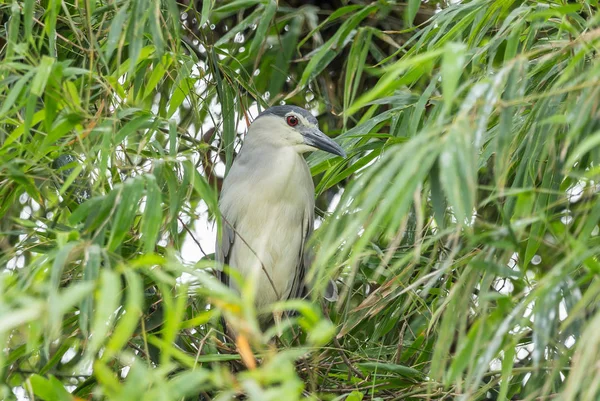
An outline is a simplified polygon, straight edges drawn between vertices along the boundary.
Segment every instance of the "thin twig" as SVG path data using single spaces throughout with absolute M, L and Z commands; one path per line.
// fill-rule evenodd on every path
M 338 351 L 344 362 L 353 373 L 357 376 L 364 380 L 366 379 L 366 375 L 365 377 L 364 374 L 354 367 L 350 360 L 346 356 L 345 352 L 340 344 L 338 339 L 334 335 L 333 340 L 334 344 L 337 348 Z

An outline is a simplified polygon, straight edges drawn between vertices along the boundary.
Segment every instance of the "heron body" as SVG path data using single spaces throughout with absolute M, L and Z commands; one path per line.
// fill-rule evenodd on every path
M 230 250 L 229 265 L 238 269 L 246 279 L 251 276 L 256 280 L 256 289 L 255 304 L 259 308 L 279 300 L 300 296 L 300 283 L 302 276 L 290 282 L 289 278 L 299 276 L 297 271 L 303 261 L 299 260 L 309 222 L 313 219 L 314 197 L 314 188 L 309 170 L 301 156 L 292 151 L 272 151 L 273 155 L 262 153 L 265 162 L 256 167 L 246 159 L 256 156 L 251 154 L 241 154 L 229 173 L 248 178 L 231 186 L 232 179 L 224 181 L 220 204 L 220 209 L 228 224 L 234 225 L 236 235 L 240 238 Z M 300 186 L 291 184 L 299 178 L 304 185 Z
M 240 272 L 245 279 L 254 281 L 255 306 L 259 309 L 274 302 L 303 296 L 305 289 L 305 274 L 308 268 L 309 253 L 305 245 L 313 230 L 314 212 L 314 186 L 308 166 L 302 154 L 320 148 L 339 155 L 344 155 L 342 148 L 318 130 L 317 121 L 308 111 L 295 106 L 277 106 L 262 112 L 250 126 L 241 150 L 224 181 L 219 202 L 222 219 L 222 233 L 217 244 L 217 260 Z M 237 289 L 236 283 L 225 274 L 221 274 L 222 281 L 231 287 Z

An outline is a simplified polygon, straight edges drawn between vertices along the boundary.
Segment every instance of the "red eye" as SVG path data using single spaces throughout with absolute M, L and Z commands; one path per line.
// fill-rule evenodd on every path
M 286 120 L 289 126 L 293 127 L 299 124 L 298 118 L 292 115 L 290 116 L 288 116 Z

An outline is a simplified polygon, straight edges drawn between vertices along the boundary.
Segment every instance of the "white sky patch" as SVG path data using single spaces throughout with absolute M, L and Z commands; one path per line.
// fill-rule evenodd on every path
M 340 189 L 332 198 L 331 202 L 328 206 L 327 211 L 328 213 L 332 213 L 335 211 L 339 204 L 342 196 L 344 192 L 344 189 Z
M 20 387 L 13 387 L 12 390 L 13 393 L 19 401 L 27 401 L 31 400 L 28 395 L 26 391 L 23 387 L 19 386 Z
M 496 371 L 500 370 L 502 366 L 502 362 L 501 360 L 496 358 L 496 359 L 491 360 L 489 364 L 490 370 L 495 371 Z
M 564 302 L 564 298 L 559 304 L 559 319 L 560 321 L 564 321 L 568 316 L 568 313 L 565 301 Z
M 511 294 L 514 290 L 514 286 L 511 280 L 509 279 L 499 279 L 495 281 L 494 280 L 493 286 L 500 294 L 507 295 Z
M 67 363 L 75 357 L 77 353 L 76 353 L 75 349 L 71 348 L 69 348 L 63 355 L 61 359 L 61 363 L 63 364 Z
M 581 181 L 579 181 L 579 182 L 573 185 L 566 190 L 567 195 L 569 203 L 574 203 L 580 200 L 584 193 L 585 183 Z
M 205 203 L 201 201 L 196 210 L 196 214 L 200 217 L 193 223 L 193 227 L 188 227 L 194 235 L 194 239 L 189 235 L 186 236 L 181 251 L 181 256 L 184 262 L 189 263 L 196 263 L 206 255 L 214 253 L 215 249 L 216 235 L 216 226 L 214 222 L 209 221 L 209 216 L 207 207 Z
M 519 270 L 518 263 L 518 253 L 516 252 L 514 252 L 509 260 L 507 264 L 508 267 L 515 270 Z

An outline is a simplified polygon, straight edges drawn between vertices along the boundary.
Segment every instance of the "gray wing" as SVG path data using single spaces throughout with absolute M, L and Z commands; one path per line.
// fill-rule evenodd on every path
M 314 205 L 310 205 L 305 209 L 301 226 L 302 234 L 301 246 L 299 250 L 298 261 L 296 272 L 290 293 L 288 298 L 302 298 L 306 296 L 308 292 L 305 280 L 306 280 L 306 275 L 312 263 L 313 257 L 311 250 L 307 247 L 307 243 L 311 236 L 314 228 Z
M 231 224 L 223 219 L 222 220 L 221 235 L 217 239 L 215 257 L 219 268 L 216 272 L 216 277 L 224 284 L 229 287 L 229 275 L 223 271 L 223 265 L 229 265 L 230 258 L 235 238 L 235 231 Z
M 306 210 L 302 227 L 303 234 L 299 258 L 299 264 L 297 268 L 297 277 L 299 280 L 299 285 L 291 290 L 290 297 L 303 298 L 307 296 L 310 290 L 311 284 L 306 282 L 306 276 L 313 262 L 314 258 L 313 252 L 307 245 L 308 242 L 314 230 L 314 205 L 311 205 L 310 209 Z M 323 296 L 327 301 L 332 302 L 336 301 L 338 298 L 338 292 L 336 284 L 333 280 L 329 280 Z M 297 285 L 295 281 L 293 285 Z

